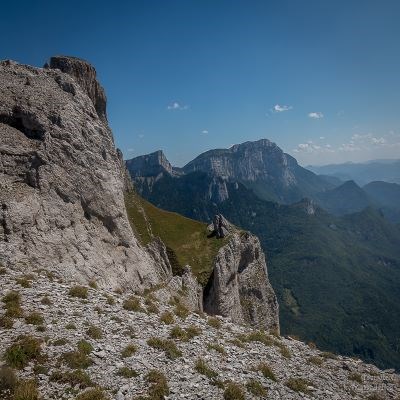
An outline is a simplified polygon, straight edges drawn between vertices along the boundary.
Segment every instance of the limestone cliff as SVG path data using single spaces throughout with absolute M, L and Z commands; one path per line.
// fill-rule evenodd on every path
M 165 278 L 166 271 L 158 268 L 153 257 L 141 247 L 132 233 L 126 214 L 123 192 L 127 185 L 121 160 L 115 148 L 112 133 L 106 121 L 106 106 L 104 92 L 97 80 L 94 68 L 82 60 L 66 57 L 53 57 L 45 69 L 22 65 L 10 61 L 0 62 L 0 262 L 20 269 L 33 268 L 57 268 L 63 275 L 81 280 L 94 279 L 104 286 L 120 286 L 136 288 L 156 283 Z
M 247 323 L 255 327 L 273 332 L 279 332 L 279 316 L 277 299 L 268 279 L 265 257 L 257 237 L 247 232 L 236 232 L 232 233 L 227 244 L 220 249 L 214 261 L 213 272 L 204 292 L 204 309 L 207 313 L 231 317 L 234 322 L 241 323 Z

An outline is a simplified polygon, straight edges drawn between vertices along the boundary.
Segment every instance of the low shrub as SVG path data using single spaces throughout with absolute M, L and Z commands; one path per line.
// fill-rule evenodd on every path
M 77 344 L 78 351 L 84 354 L 89 355 L 93 350 L 93 346 L 87 341 L 83 339 L 81 339 Z
M 219 329 L 221 326 L 222 325 L 220 320 L 214 317 L 209 317 L 207 322 L 209 326 L 210 326 L 216 329 Z
M 207 378 L 212 379 L 216 378 L 218 375 L 218 373 L 208 366 L 208 365 L 204 359 L 200 358 L 198 358 L 195 363 L 195 370 L 199 373 L 207 377 Z
M 170 393 L 166 377 L 161 371 L 155 370 L 150 370 L 146 376 L 146 380 L 150 386 L 148 390 L 149 400 L 161 400 Z
M 147 340 L 147 344 L 152 347 L 160 350 L 164 350 L 164 351 L 168 358 L 173 359 L 174 359 L 178 358 L 182 356 L 182 352 L 178 349 L 174 341 L 170 340 L 153 337 Z
M 32 360 L 38 360 L 41 356 L 41 341 L 38 339 L 31 336 L 23 336 L 19 337 L 17 341 L 7 348 L 4 357 L 8 365 L 14 368 L 21 369 L 25 367 Z
M 67 352 L 62 355 L 62 358 L 68 366 L 69 368 L 74 369 L 85 369 L 92 365 L 93 363 L 92 359 L 86 354 L 78 350 L 77 351 L 73 351 Z
M 17 385 L 18 380 L 14 370 L 6 366 L 2 366 L 1 368 L 0 366 L 0 395 L 2 391 L 3 392 L 7 391 L 9 392 L 13 392 Z
M 43 315 L 38 312 L 32 312 L 25 316 L 25 321 L 27 324 L 36 325 L 41 325 L 45 322 L 44 321 Z
M 2 302 L 4 303 L 4 307 L 6 311 L 5 316 L 5 317 L 14 318 L 21 318 L 23 315 L 23 311 L 21 307 L 21 297 L 18 291 L 9 291 L 4 297 L 3 295 Z
M 87 299 L 88 295 L 88 288 L 84 286 L 77 285 L 72 287 L 71 287 L 68 293 L 71 297 L 79 298 L 83 299 Z
M 362 376 L 358 373 L 357 373 L 354 372 L 349 374 L 349 379 L 358 383 L 362 384 L 363 382 Z
M 167 311 L 163 313 L 162 313 L 160 317 L 160 321 L 167 325 L 174 323 L 174 317 L 172 313 L 168 311 Z
M 100 328 L 93 325 L 90 325 L 88 329 L 86 330 L 86 334 L 93 339 L 101 339 L 103 336 L 102 331 Z
M 78 386 L 81 390 L 95 385 L 91 380 L 88 374 L 80 369 L 72 371 L 54 371 L 49 378 L 50 381 L 72 386 L 73 387 Z
M 137 347 L 135 344 L 131 343 L 124 347 L 124 348 L 121 353 L 121 356 L 124 358 L 130 357 L 137 351 Z
M 261 372 L 264 377 L 274 381 L 277 381 L 276 377 L 269 365 L 264 362 L 262 362 L 257 365 L 256 370 Z
M 310 384 L 308 381 L 302 378 L 291 378 L 286 382 L 286 386 L 290 388 L 292 390 L 297 392 L 301 392 L 305 394 L 310 394 L 310 389 L 309 391 L 308 387 Z
M 245 400 L 245 394 L 243 389 L 242 386 L 236 383 L 232 382 L 228 382 L 226 385 L 223 396 L 224 400 Z
M 226 354 L 226 352 L 223 346 L 217 343 L 208 343 L 207 345 L 207 349 L 210 350 L 214 350 L 219 353 L 222 354 Z
M 250 379 L 246 384 L 246 388 L 248 392 L 249 392 L 253 395 L 262 397 L 266 396 L 267 392 L 266 388 L 258 381 L 254 379 Z
M 125 310 L 137 312 L 145 312 L 145 310 L 141 305 L 140 300 L 141 299 L 135 296 L 130 296 L 128 299 L 124 300 L 123 305 L 123 307 Z
M 139 375 L 135 370 L 128 367 L 122 367 L 117 371 L 117 375 L 120 376 L 127 378 L 131 378 L 136 377 Z
M 12 399 L 15 400 L 39 400 L 39 393 L 38 389 L 37 384 L 34 380 L 20 380 L 14 392 Z

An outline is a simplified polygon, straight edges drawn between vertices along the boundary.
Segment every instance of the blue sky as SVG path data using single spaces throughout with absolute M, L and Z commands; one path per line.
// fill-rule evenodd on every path
M 268 138 L 298 159 L 301 164 L 356 161 L 378 158 L 400 158 L 400 0 L 297 1 L 174 0 L 112 1 L 21 1 L 3 3 L 0 18 L 0 58 L 40 66 L 52 55 L 63 54 L 85 58 L 95 66 L 108 97 L 108 116 L 118 145 L 123 151 L 126 159 L 162 148 L 173 164 L 182 165 L 203 151 L 259 138 Z

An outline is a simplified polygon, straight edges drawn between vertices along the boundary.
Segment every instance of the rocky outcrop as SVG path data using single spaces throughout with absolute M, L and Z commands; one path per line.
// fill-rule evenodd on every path
M 95 69 L 83 60 L 66 57 L 53 57 L 45 70 L 11 62 L 0 62 L 0 262 L 21 269 L 43 268 L 60 270 L 63 275 L 81 280 L 96 279 L 100 285 L 138 288 L 155 283 L 165 278 L 166 271 L 158 268 L 154 259 L 139 244 L 132 233 L 126 214 L 123 191 L 127 188 L 122 161 L 115 148 L 112 133 L 106 122 L 105 113 L 106 108 L 104 92 L 97 81 Z
M 160 150 L 153 153 L 146 155 L 137 157 L 126 161 L 126 165 L 129 172 L 131 173 L 132 177 L 140 176 L 141 177 L 155 177 L 159 174 L 165 172 L 171 175 L 175 173 L 172 166 L 165 156 L 162 150 Z
M 56 57 L 51 57 L 49 63 L 45 63 L 45 68 L 57 69 L 75 78 L 75 80 L 92 101 L 97 113 L 103 120 L 107 120 L 106 111 L 106 98 L 104 90 L 98 81 L 95 68 L 85 61 L 75 57 L 55 56 Z M 70 90 L 73 94 L 74 88 L 64 83 L 64 89 Z
M 204 291 L 204 310 L 208 313 L 231 317 L 236 323 L 247 323 L 258 328 L 273 332 L 279 332 L 279 317 L 277 300 L 273 289 L 268 279 L 265 257 L 261 248 L 258 238 L 247 232 L 240 232 L 236 231 L 228 238 L 229 242 L 220 249 L 214 262 L 213 272 Z

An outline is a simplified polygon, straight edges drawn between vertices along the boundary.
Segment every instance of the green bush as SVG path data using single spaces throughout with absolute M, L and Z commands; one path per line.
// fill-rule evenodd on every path
M 210 350 L 214 350 L 221 354 L 226 354 L 226 352 L 223 346 L 217 343 L 208 343 L 207 345 L 207 349 Z
M 67 352 L 62 355 L 62 359 L 65 361 L 69 368 L 74 369 L 85 369 L 92 365 L 93 363 L 92 359 L 86 354 L 82 352 L 78 351 L 69 351 L 71 352 Z
M 358 383 L 362 384 L 363 381 L 362 376 L 358 373 L 357 373 L 354 372 L 349 374 L 349 379 Z
M 71 287 L 68 294 L 72 297 L 74 297 L 83 299 L 87 299 L 88 293 L 88 288 L 84 286 L 76 285 L 72 287 Z
M 49 297 L 48 296 L 44 296 L 41 300 L 41 304 L 46 305 L 51 305 L 52 303 Z
M 18 291 L 9 291 L 2 299 L 3 304 L 4 302 L 4 307 L 6 311 L 5 316 L 5 317 L 14 318 L 18 318 L 22 317 L 23 313 L 23 311 L 21 307 L 21 297 Z
M 32 360 L 38 360 L 41 355 L 41 343 L 39 339 L 29 336 L 21 336 L 17 341 L 7 348 L 6 352 L 4 357 L 8 365 L 15 368 L 20 369 L 24 368 Z

